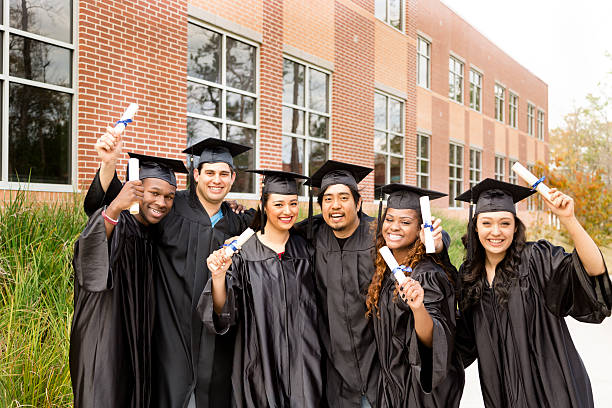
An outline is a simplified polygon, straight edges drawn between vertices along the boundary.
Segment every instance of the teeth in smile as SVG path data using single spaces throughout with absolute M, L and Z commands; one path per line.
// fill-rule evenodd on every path
M 388 238 L 392 240 L 399 240 L 403 237 L 402 236 L 395 234 L 388 234 Z
M 495 239 L 497 240 L 492 239 L 488 240 L 492 243 L 497 244 L 497 243 L 501 243 L 503 241 L 500 239 Z

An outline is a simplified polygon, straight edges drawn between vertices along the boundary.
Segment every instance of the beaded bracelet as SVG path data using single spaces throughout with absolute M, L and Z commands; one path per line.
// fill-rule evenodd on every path
M 118 218 L 117 220 L 113 219 L 109 216 L 106 213 L 104 209 L 101 214 L 104 219 L 105 220 L 109 222 L 109 223 L 113 225 L 117 225 L 118 221 Z

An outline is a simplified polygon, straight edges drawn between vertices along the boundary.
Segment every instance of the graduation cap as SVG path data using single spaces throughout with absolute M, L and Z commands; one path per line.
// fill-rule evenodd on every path
M 157 178 L 163 180 L 176 187 L 176 180 L 175 173 L 183 173 L 187 174 L 188 172 L 184 164 L 181 160 L 158 157 L 129 152 L 128 151 L 129 158 L 137 158 L 139 161 L 140 172 L 139 170 L 139 179 L 150 178 Z
M 439 192 L 405 184 L 393 183 L 381 187 L 382 194 L 389 194 L 387 201 L 387 208 L 400 209 L 412 209 L 420 212 L 420 197 L 427 196 L 432 200 L 447 196 L 447 194 Z M 382 208 L 382 204 L 383 200 L 381 198 L 379 205 L 378 220 L 377 235 L 381 228 Z
M 536 191 L 532 189 L 518 185 L 488 178 L 473 186 L 471 189 L 456 197 L 456 200 L 476 204 L 474 216 L 484 212 L 507 211 L 516 215 L 515 203 L 516 203 L 534 194 Z
M 292 172 L 261 169 L 263 170 L 256 169 L 258 170 L 244 170 L 247 172 L 260 174 L 264 176 L 263 178 L 262 199 L 264 194 L 271 194 L 294 195 L 298 195 L 298 180 L 303 179 L 310 179 L 306 176 Z M 262 204 L 261 212 L 261 234 L 264 235 L 265 211 Z M 312 210 L 310 205 L 309 207 L 309 239 L 311 230 L 310 223 L 310 219 L 312 215 Z
M 215 163 L 220 162 L 227 163 L 230 167 L 234 168 L 233 157 L 252 149 L 249 147 L 216 138 L 210 137 L 186 148 L 182 153 L 199 156 L 196 166 L 202 163 Z
M 328 160 L 312 175 L 310 181 L 304 184 L 314 187 L 318 187 L 324 192 L 330 185 L 339 184 L 343 184 L 357 189 L 357 184 L 365 178 L 373 169 L 367 167 L 336 161 L 332 160 Z

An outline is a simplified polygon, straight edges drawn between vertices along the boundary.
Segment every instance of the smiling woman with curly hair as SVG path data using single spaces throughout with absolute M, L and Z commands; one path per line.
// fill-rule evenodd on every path
M 426 254 L 421 223 L 419 198 L 424 195 L 434 199 L 446 195 L 441 193 L 401 184 L 392 184 L 383 187 L 383 193 L 390 193 L 387 208 L 382 219 L 380 231 L 377 235 L 375 263 L 376 269 L 369 288 L 366 304 L 368 317 L 372 318 L 381 370 L 378 384 L 377 407 L 458 407 L 464 382 L 464 375 L 458 359 L 452 349 L 455 326 L 455 302 L 453 281 L 436 254 Z M 386 245 L 401 265 L 403 271 L 390 271 L 378 250 Z M 437 219 L 432 227 L 438 253 L 442 248 L 442 230 Z M 409 279 L 400 285 L 394 276 L 401 272 Z

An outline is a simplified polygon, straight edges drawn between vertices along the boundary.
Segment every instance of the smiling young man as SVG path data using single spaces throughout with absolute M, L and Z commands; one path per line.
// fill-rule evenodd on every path
M 73 263 L 75 273 L 74 296 L 74 311 L 70 345 L 70 367 L 75 407 L 148 407 L 151 388 L 151 340 L 155 302 L 153 282 L 158 269 L 158 261 L 154 247 L 152 226 L 160 222 L 172 208 L 176 189 L 175 171 L 188 173 L 182 161 L 133 154 L 129 155 L 140 159 L 140 180 L 126 183 L 117 196 L 106 208 L 97 210 L 91 217 L 85 229 L 76 242 Z M 139 213 L 132 215 L 126 211 L 135 202 L 139 202 Z
M 233 351 L 233 333 L 221 337 L 203 330 L 203 325 L 196 311 L 197 302 L 210 275 L 205 261 L 209 254 L 220 247 L 227 238 L 238 235 L 251 223 L 254 211 L 248 211 L 243 214 L 235 214 L 223 200 L 230 190 L 235 179 L 235 170 L 233 157 L 247 151 L 248 147 L 208 137 L 183 151 L 194 156 L 196 167 L 191 171 L 189 190 L 177 190 L 172 211 L 156 226 L 157 236 L 157 247 L 161 265 L 160 274 L 153 284 L 157 298 L 152 348 L 153 386 L 151 392 L 151 406 L 168 407 L 229 407 L 231 402 L 231 371 Z M 102 165 L 88 192 L 84 205 L 88 214 L 113 198 L 121 183 L 116 177 L 113 161 L 120 151 L 121 139 L 111 132 L 107 132 L 99 142 L 103 147 Z

